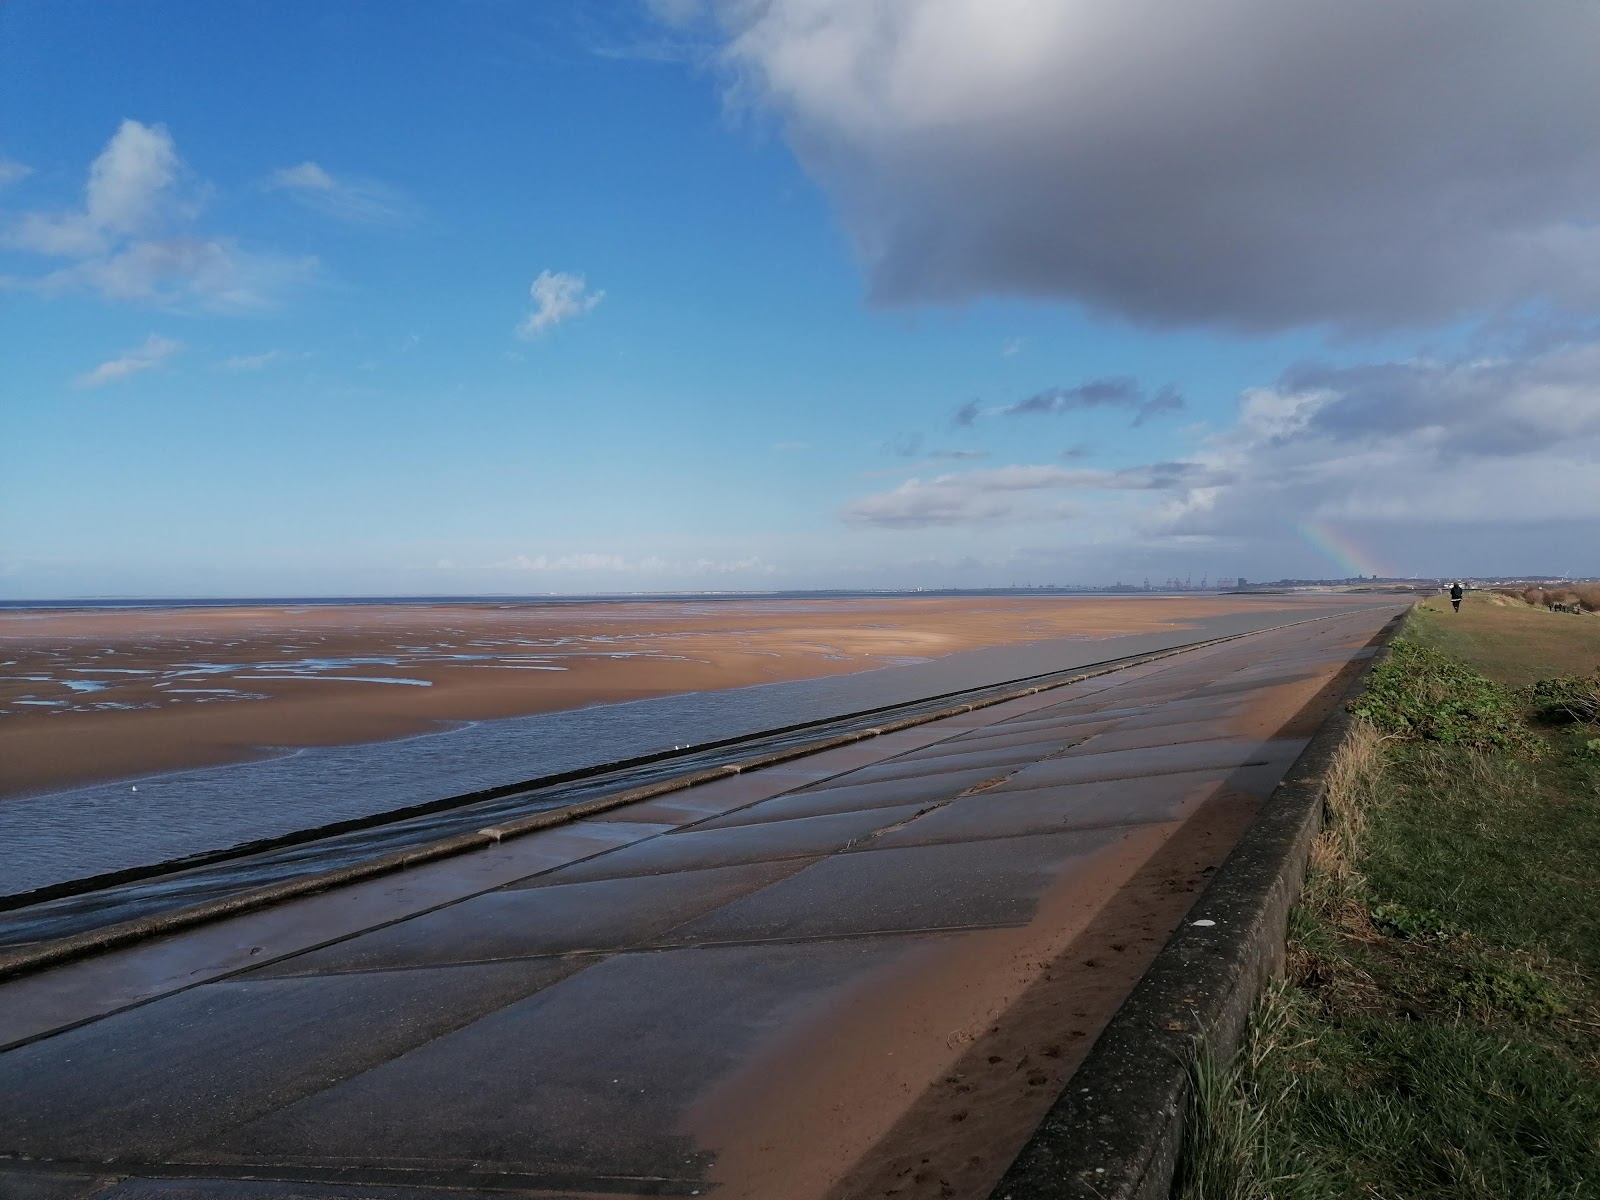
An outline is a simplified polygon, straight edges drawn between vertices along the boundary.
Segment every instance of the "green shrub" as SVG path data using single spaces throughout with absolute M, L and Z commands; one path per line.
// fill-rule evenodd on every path
M 1456 932 L 1440 913 L 1430 908 L 1415 909 L 1399 903 L 1385 903 L 1377 906 L 1371 910 L 1371 918 L 1379 930 L 1388 936 L 1409 940 L 1430 940 L 1448 938 Z
M 1572 675 L 1540 680 L 1520 691 L 1532 719 L 1547 724 L 1591 723 L 1600 720 L 1600 673 L 1588 676 Z
M 1566 1010 L 1548 980 L 1519 966 L 1478 966 L 1470 970 L 1464 978 L 1447 989 L 1447 997 L 1470 1011 L 1480 1014 L 1501 1014 L 1525 1021 L 1545 1020 Z
M 1394 640 L 1389 658 L 1372 671 L 1364 694 L 1351 705 L 1351 711 L 1368 719 L 1384 734 L 1410 740 L 1438 742 L 1478 750 L 1512 750 L 1535 758 L 1545 750 L 1542 741 L 1527 730 L 1522 718 L 1525 704 L 1515 692 L 1477 672 L 1461 662 L 1406 638 Z

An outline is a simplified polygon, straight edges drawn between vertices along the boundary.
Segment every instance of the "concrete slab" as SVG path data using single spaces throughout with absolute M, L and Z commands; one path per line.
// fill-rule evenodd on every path
M 874 738 L 824 751 L 772 767 L 764 768 L 757 774 L 784 775 L 797 775 L 812 778 L 823 778 L 894 759 L 919 747 L 911 744 L 896 745 L 885 738 Z
M 688 944 L 792 938 L 833 938 L 883 932 L 953 930 L 1026 924 L 1034 915 L 1038 897 L 1075 867 L 1082 869 L 1094 855 L 1123 838 L 1122 831 L 1092 831 L 933 845 L 857 850 L 825 859 L 782 882 L 719 909 L 664 936 L 663 944 Z
M 1119 730 L 1160 728 L 1206 720 L 1222 720 L 1235 714 L 1244 706 L 1240 700 L 1232 698 L 1212 698 L 1208 699 L 1182 701 L 1129 714 L 1118 726 Z
M 507 963 L 315 978 L 217 983 L 185 992 L 0 1055 L 0 1147 L 7 1152 L 69 1161 L 156 1160 L 188 1143 L 291 1103 L 476 1020 L 582 969 L 584 959 Z
M 908 755 L 858 770 L 840 778 L 839 782 L 853 785 L 906 779 L 964 770 L 987 769 L 992 774 L 995 767 L 1013 768 L 1029 758 L 1014 747 L 984 748 L 938 756 Z M 1071 737 L 1057 737 L 1044 747 L 1039 757 L 1071 744 Z
M 645 1189 L 653 1181 L 703 1181 L 711 1156 L 679 1131 L 694 1100 L 766 1043 L 840 1002 L 849 984 L 896 960 L 907 947 L 900 939 L 683 950 L 615 957 L 565 982 L 353 1079 L 225 1133 L 198 1139 L 184 1153 L 189 1161 L 358 1165 L 396 1163 L 409 1167 L 546 1174 L 577 1190 L 587 1181 L 611 1191 L 623 1180 Z
M 543 831 L 464 855 L 426 864 L 101 955 L 7 983 L 0 1011 L 0 1049 L 211 980 L 224 977 L 399 919 L 663 832 L 667 826 L 586 822 Z
M 249 979 L 497 960 L 586 952 L 612 951 L 636 945 L 804 868 L 810 859 L 787 860 L 564 885 L 512 888 L 489 893 L 250 973 Z
M 1095 738 L 1092 746 L 1083 748 L 1085 753 L 1098 753 L 1226 739 L 1237 736 L 1238 731 L 1234 722 L 1225 718 L 1211 719 L 1135 728 L 1120 728 L 1103 733 Z
M 1215 768 L 1230 768 L 1275 761 L 1287 754 L 1287 748 L 1271 742 L 1220 741 L 1097 753 L 1072 754 L 1027 766 L 999 786 L 996 790 L 1014 790 L 1116 779 L 1123 779 Z
M 704 869 L 721 866 L 809 857 L 833 852 L 869 834 L 914 815 L 918 806 L 899 806 L 713 829 L 693 829 L 661 837 L 541 877 L 534 885 L 550 885 Z
M 663 822 L 687 825 L 842 774 L 833 770 L 797 770 L 780 766 L 728 777 L 600 815 L 595 820 L 612 823 Z M 866 764 L 885 761 L 928 746 L 948 744 L 953 734 L 939 722 L 872 738 L 860 746 L 871 749 L 872 755 L 863 759 Z
M 965 732 L 960 740 L 980 741 L 991 736 L 1012 734 L 1028 731 L 1051 731 L 1083 725 L 1101 724 L 1122 719 L 1128 715 L 1151 711 L 1147 706 L 1115 706 L 1104 708 L 1095 705 L 1081 704 L 1065 705 L 1023 718 Z
M 942 729 L 952 731 L 966 731 L 1016 719 L 1025 719 L 1031 714 L 1043 709 L 1080 699 L 1103 687 L 1082 691 L 1086 685 L 1070 685 L 987 706 L 941 720 L 939 724 Z
M 811 789 L 781 796 L 706 822 L 696 828 L 702 830 L 728 828 L 772 821 L 786 821 L 815 816 L 911 806 L 911 810 L 952 799 L 966 789 L 999 777 L 993 769 L 978 769 L 899 780 Z
M 1230 775 L 1227 770 L 1210 770 L 1134 780 L 1118 780 L 1017 791 L 994 790 L 952 802 L 872 841 L 875 847 L 911 846 L 962 840 L 1001 838 L 1139 824 L 1164 824 L 1182 820 L 1218 791 Z
M 1044 757 L 1067 745 L 1079 742 L 1091 735 L 1083 730 L 1100 727 L 1076 727 L 1069 732 L 1059 728 L 997 734 L 979 739 L 969 735 L 936 744 L 911 755 L 895 759 L 891 763 L 934 762 L 944 759 L 957 759 L 974 753 L 1013 752 L 1020 761 Z
M 1234 677 L 1205 686 L 1192 693 L 1193 698 L 1199 699 L 1257 693 L 1268 687 L 1287 687 L 1317 678 L 1319 673 L 1308 670 L 1269 675 L 1261 674 L 1251 678 Z
M 792 775 L 774 775 L 767 772 L 753 772 L 728 777 L 619 808 L 588 820 L 600 823 L 650 823 L 679 824 L 690 823 L 805 786 L 808 780 L 798 780 Z

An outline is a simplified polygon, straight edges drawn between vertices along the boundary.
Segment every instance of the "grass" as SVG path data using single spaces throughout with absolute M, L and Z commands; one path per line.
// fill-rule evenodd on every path
M 1516 599 L 1491 593 L 1468 593 L 1458 614 L 1452 612 L 1445 597 L 1434 597 L 1413 609 L 1406 635 L 1425 646 L 1464 661 L 1493 680 L 1513 687 L 1528 685 L 1541 678 L 1593 671 L 1600 663 L 1600 615 L 1555 613 L 1528 605 Z
M 1303 899 L 1291 916 L 1287 973 L 1258 1002 L 1243 1048 L 1230 1065 L 1202 1061 L 1195 1073 L 1195 1105 L 1176 1193 L 1186 1200 L 1332 1200 L 1342 1198 L 1600 1198 L 1600 751 L 1600 725 L 1544 719 L 1535 680 L 1548 675 L 1581 676 L 1596 619 L 1503 605 L 1473 594 L 1459 617 L 1432 604 L 1413 611 L 1394 654 L 1358 705 L 1365 713 L 1331 769 L 1326 825 L 1313 846 Z

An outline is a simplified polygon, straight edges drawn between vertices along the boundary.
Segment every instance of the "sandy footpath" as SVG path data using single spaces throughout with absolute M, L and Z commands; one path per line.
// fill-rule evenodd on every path
M 474 605 L 360 605 L 207 609 L 12 611 L 0 615 L 0 795 L 36 792 L 151 772 L 246 760 L 273 748 L 369 742 L 424 732 L 449 722 L 506 717 L 656 696 L 854 672 L 981 647 L 1072 636 L 1097 638 L 1185 625 L 1209 616 L 1284 606 L 1284 597 L 911 598 Z

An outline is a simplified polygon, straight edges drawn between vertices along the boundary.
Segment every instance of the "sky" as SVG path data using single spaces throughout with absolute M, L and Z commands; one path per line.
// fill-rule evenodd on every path
M 1377 575 L 1600 575 L 1600 3 L 1584 0 L 651 0 L 303 2 L 299 0 L 10 0 L 0 8 L 0 597 L 455 594 L 985 586 Z

